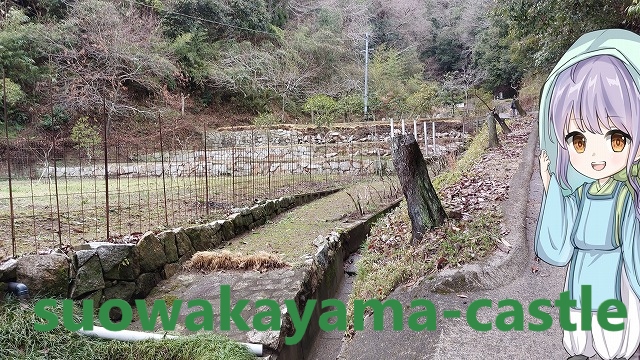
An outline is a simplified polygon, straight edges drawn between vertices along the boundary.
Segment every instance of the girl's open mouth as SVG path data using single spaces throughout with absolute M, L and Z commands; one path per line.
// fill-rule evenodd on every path
M 594 170 L 599 171 L 603 170 L 606 166 L 606 161 L 603 161 L 599 162 L 592 162 L 591 165 Z

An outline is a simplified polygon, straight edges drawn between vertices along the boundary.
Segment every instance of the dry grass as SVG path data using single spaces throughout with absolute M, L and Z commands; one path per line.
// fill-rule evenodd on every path
M 280 257 L 274 254 L 261 251 L 255 254 L 249 255 L 244 255 L 240 253 L 235 253 L 225 250 L 219 251 L 205 251 L 194 254 L 192 258 L 185 264 L 185 268 L 189 270 L 211 271 L 218 270 L 251 270 L 262 271 L 290 266 L 288 263 L 280 259 Z

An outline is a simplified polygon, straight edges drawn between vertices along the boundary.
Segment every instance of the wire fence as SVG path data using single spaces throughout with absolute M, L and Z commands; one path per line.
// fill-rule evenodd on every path
M 204 131 L 198 145 L 186 146 L 171 137 L 164 137 L 160 128 L 155 138 L 139 139 L 136 145 L 115 144 L 104 140 L 93 146 L 79 148 L 68 142 L 52 140 L 35 144 L 26 141 L 8 140 L 0 154 L 0 259 L 40 250 L 79 244 L 88 241 L 115 241 L 160 228 L 183 226 L 226 217 L 236 208 L 248 206 L 260 200 L 339 187 L 384 173 L 392 168 L 388 139 L 389 131 L 381 135 L 381 128 L 371 127 L 349 137 L 335 132 L 305 135 L 298 131 L 253 129 L 232 132 Z

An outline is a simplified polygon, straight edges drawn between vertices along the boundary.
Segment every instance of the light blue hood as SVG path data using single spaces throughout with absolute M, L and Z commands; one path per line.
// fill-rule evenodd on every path
M 555 172 L 557 153 L 557 144 L 554 132 L 553 126 L 549 120 L 551 93 L 558 76 L 561 72 L 577 62 L 593 56 L 602 55 L 611 55 L 621 60 L 630 72 L 638 89 L 640 89 L 640 36 L 630 31 L 618 29 L 609 29 L 586 33 L 579 38 L 562 57 L 550 74 L 543 87 L 540 98 L 539 125 L 540 148 L 548 153 L 551 163 L 549 167 L 551 172 Z M 594 181 L 575 171 L 570 165 L 566 175 L 571 188 L 563 190 L 564 195 L 568 195 L 585 182 Z

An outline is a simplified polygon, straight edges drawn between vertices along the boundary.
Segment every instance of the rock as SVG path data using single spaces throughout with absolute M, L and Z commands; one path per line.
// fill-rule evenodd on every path
M 54 253 L 45 255 L 26 255 L 19 258 L 17 263 L 16 276 L 17 281 L 25 284 L 28 288 L 31 296 L 37 295 L 66 297 L 68 295 L 69 273 L 69 264 L 67 256 Z
M 103 290 L 98 290 L 93 292 L 89 293 L 77 300 L 92 300 L 93 302 L 93 306 L 94 310 L 100 309 L 99 308 L 103 295 Z
M 97 254 L 97 250 L 93 249 L 91 250 L 80 250 L 76 251 L 74 255 L 75 259 L 76 268 L 80 268 L 81 267 L 90 259 L 95 255 Z
M 249 331 L 246 335 L 249 343 L 258 343 L 268 347 L 274 350 L 279 350 L 280 332 L 278 331 L 258 331 L 254 329 L 254 330 Z
M 320 235 L 314 240 L 313 240 L 312 244 L 318 248 L 328 243 L 328 238 L 322 235 Z
M 149 231 L 140 239 L 135 248 L 136 258 L 140 265 L 140 272 L 153 272 L 163 267 L 167 262 L 167 258 L 164 249 L 163 243 L 156 237 L 154 233 Z
M 254 216 L 250 213 L 246 215 L 242 215 L 242 223 L 245 224 L 245 229 L 249 229 L 253 228 L 251 227 L 254 221 L 253 217 Z
M 221 221 L 221 229 L 220 229 L 222 237 L 223 242 L 229 241 L 235 237 L 235 230 L 233 221 L 227 220 L 223 220 L 225 221 Z
M 328 243 L 325 243 L 317 249 L 315 256 L 316 261 L 320 267 L 324 269 L 325 268 L 329 265 L 330 259 L 330 255 L 329 253 L 330 247 Z
M 263 206 L 259 205 L 254 205 L 251 209 L 252 217 L 253 215 L 253 220 L 254 222 L 258 222 L 264 219 L 265 219 L 265 210 Z
M 83 265 L 77 269 L 77 273 L 74 280 L 70 296 L 71 298 L 75 299 L 83 296 L 90 292 L 103 289 L 105 286 L 100 260 L 95 251 L 94 256 L 84 261 Z
M 17 273 L 16 273 L 18 262 L 16 259 L 10 259 L 0 264 L 0 282 L 7 282 L 16 280 Z
M 191 256 L 196 251 L 193 247 L 190 239 L 182 228 L 174 229 L 174 231 L 176 238 L 176 245 L 179 257 L 182 257 L 186 255 Z
M 176 236 L 175 232 L 171 231 L 165 231 L 160 233 L 157 237 L 163 244 L 167 262 L 169 263 L 176 262 L 179 258 L 177 245 L 176 242 Z
M 211 229 L 213 232 L 217 232 L 221 229 L 222 223 L 225 220 L 216 220 L 218 221 L 214 221 L 208 224 Z
M 352 254 L 345 260 L 344 265 L 344 272 L 351 276 L 357 274 L 357 265 L 356 267 L 357 262 L 361 259 L 361 255 L 357 253 L 353 253 L 355 254 Z
M 243 221 L 244 217 L 239 213 L 235 213 L 229 216 L 228 215 L 227 220 L 231 222 L 233 226 L 235 232 L 241 233 L 244 229 L 246 229 L 247 224 Z
M 136 284 L 133 282 L 124 281 L 120 281 L 113 286 L 103 290 L 103 295 L 101 301 L 103 303 L 108 300 L 113 299 L 121 299 L 127 302 L 131 302 L 133 298 L 133 295 L 136 289 Z M 122 317 L 121 310 L 116 307 L 110 309 L 109 314 L 110 318 L 114 321 L 119 321 Z
M 166 264 L 164 267 L 163 272 L 163 276 L 166 280 L 167 279 L 173 276 L 177 273 L 182 269 L 182 265 L 178 263 L 172 263 L 170 264 Z
M 155 273 L 142 273 L 136 281 L 135 286 L 135 291 L 133 295 L 134 298 L 139 299 L 145 298 L 161 280 L 160 274 Z
M 265 215 L 268 217 L 270 217 L 277 213 L 278 208 L 275 201 L 273 200 L 268 200 L 265 204 L 264 208 L 265 210 Z
M 222 237 L 219 232 L 215 232 L 207 223 L 203 225 L 194 226 L 183 229 L 191 241 L 193 248 L 197 251 L 203 251 L 212 249 L 218 245 L 222 242 Z
M 101 263 L 105 279 L 114 280 L 135 280 L 140 272 L 140 267 L 138 262 L 134 260 L 134 250 L 135 246 L 131 244 L 106 244 L 97 248 L 97 252 Z

